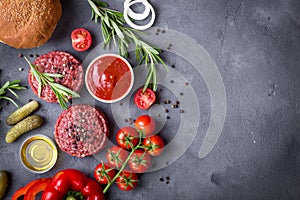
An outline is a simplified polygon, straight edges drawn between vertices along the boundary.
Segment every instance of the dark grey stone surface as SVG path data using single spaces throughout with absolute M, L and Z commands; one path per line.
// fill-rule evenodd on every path
M 185 67 L 185 62 L 167 53 L 164 54 L 168 64 L 172 64 L 193 83 L 197 82 L 201 85 L 196 92 L 199 97 L 200 106 L 203 111 L 198 134 L 191 146 L 181 158 L 167 167 L 157 171 L 140 175 L 141 181 L 138 189 L 130 192 L 119 191 L 115 185 L 109 191 L 107 199 L 234 199 L 300 199 L 300 156 L 299 117 L 300 71 L 299 67 L 300 49 L 300 0 L 163 0 L 150 0 L 157 12 L 156 27 L 175 30 L 186 34 L 205 47 L 216 63 L 224 81 L 227 97 L 227 116 L 222 134 L 215 148 L 203 159 L 198 159 L 198 153 L 209 118 L 209 95 L 205 88 L 205 84 L 200 76 L 195 76 L 191 67 Z M 69 37 L 72 30 L 78 27 L 85 27 L 92 32 L 95 46 L 101 42 L 100 25 L 89 20 L 91 12 L 87 2 L 80 0 L 62 0 L 63 8 L 63 15 L 52 38 L 43 47 L 27 50 L 16 50 L 0 43 L 0 67 L 2 71 L 0 78 L 1 84 L 8 80 L 18 78 L 27 86 L 27 67 L 23 59 L 18 58 L 19 53 L 26 55 L 41 54 L 54 50 L 63 50 L 71 53 L 83 61 L 90 51 L 79 53 L 72 49 Z M 5 123 L 6 116 L 16 108 L 2 100 L 0 103 L 3 108 L 1 112 L 0 135 L 0 168 L 9 171 L 11 175 L 10 187 L 5 199 L 10 199 L 15 190 L 36 178 L 52 176 L 61 169 L 73 167 L 81 170 L 91 176 L 94 166 L 99 162 L 93 157 L 80 159 L 74 158 L 60 151 L 58 161 L 54 168 L 45 174 L 37 175 L 25 170 L 20 162 L 18 153 L 20 145 L 27 136 L 34 133 L 41 133 L 53 137 L 53 128 L 55 121 L 61 110 L 58 105 L 41 102 L 42 106 L 37 112 L 45 118 L 46 122 L 43 127 L 20 137 L 15 143 L 7 145 L 4 140 L 8 127 Z M 37 99 L 29 89 L 19 92 L 18 104 L 25 104 L 30 99 Z M 167 142 L 173 138 L 172 133 L 176 128 L 176 118 L 171 118 L 164 130 L 169 133 L 165 135 Z M 95 103 L 107 113 L 113 133 L 117 131 L 108 105 Z M 112 8 L 122 10 L 123 0 L 113 0 L 109 2 Z M 18 67 L 24 67 L 24 71 L 20 72 Z M 86 93 L 84 88 L 81 93 L 84 97 Z M 170 184 L 165 184 L 168 176 Z

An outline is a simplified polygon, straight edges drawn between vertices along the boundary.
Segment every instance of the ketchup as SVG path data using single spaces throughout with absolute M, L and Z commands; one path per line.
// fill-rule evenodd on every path
M 87 77 L 88 86 L 92 93 L 97 97 L 104 100 L 114 100 L 119 98 L 123 96 L 130 89 L 132 78 L 133 78 L 129 67 L 127 63 L 120 58 L 114 56 L 105 56 L 101 57 L 92 63 L 89 69 Z

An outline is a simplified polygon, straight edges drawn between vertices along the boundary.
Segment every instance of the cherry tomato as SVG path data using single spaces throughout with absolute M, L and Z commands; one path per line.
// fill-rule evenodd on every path
M 131 147 L 135 147 L 138 144 L 139 140 L 139 134 L 134 128 L 130 127 L 122 127 L 118 132 L 116 136 L 116 140 L 119 145 L 123 148 L 127 149 L 131 149 Z
M 116 180 L 116 183 L 118 187 L 122 190 L 127 191 L 134 189 L 138 184 L 138 178 L 137 174 L 123 171 L 124 172 L 121 172 L 119 176 Z
M 128 163 L 131 170 L 136 173 L 142 173 L 148 170 L 151 165 L 151 159 L 149 155 L 144 151 L 140 149 L 139 149 L 135 151 L 130 158 L 129 162 Z
M 151 116 L 147 115 L 144 115 L 140 116 L 136 119 L 135 124 L 136 129 L 143 131 L 146 136 L 150 136 L 154 133 L 156 125 L 155 126 L 155 121 Z
M 147 88 L 143 93 L 143 88 L 140 88 L 136 93 L 134 97 L 134 101 L 136 106 L 141 109 L 144 110 L 145 110 L 149 109 L 151 105 L 155 102 L 156 98 L 156 96 L 154 92 L 151 89 Z
M 108 163 L 111 167 L 115 167 L 119 169 L 123 166 L 122 165 L 126 160 L 128 156 L 128 152 L 120 147 L 118 146 L 114 146 L 110 148 L 106 154 L 106 158 L 108 162 Z
M 90 32 L 85 29 L 81 28 L 76 28 L 71 34 L 72 46 L 75 50 L 80 51 L 84 51 L 88 49 L 91 46 L 92 42 L 92 38 Z
M 160 136 L 156 135 L 154 135 L 149 137 L 148 137 L 143 140 L 142 144 L 145 148 L 144 149 L 149 155 L 153 156 L 157 156 L 161 154 L 165 145 L 164 141 L 163 140 Z
M 108 184 L 110 180 L 112 180 L 114 177 L 116 173 L 114 169 L 111 168 L 108 164 L 100 162 L 95 168 L 94 171 L 94 178 L 101 184 Z

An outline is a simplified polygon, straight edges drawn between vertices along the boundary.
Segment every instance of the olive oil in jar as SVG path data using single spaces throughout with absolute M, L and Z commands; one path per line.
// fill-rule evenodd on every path
M 51 139 L 43 135 L 36 135 L 27 139 L 23 144 L 21 148 L 20 154 L 21 160 L 26 168 L 36 173 L 42 173 L 47 171 L 51 169 L 54 165 L 57 159 L 57 150 L 55 145 Z

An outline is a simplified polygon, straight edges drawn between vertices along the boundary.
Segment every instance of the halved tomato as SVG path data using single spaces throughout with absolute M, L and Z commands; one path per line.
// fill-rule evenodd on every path
M 88 30 L 81 28 L 76 28 L 71 34 L 72 46 L 75 50 L 80 51 L 84 51 L 88 49 L 91 45 L 92 43 L 92 38 L 90 32 Z
M 134 101 L 137 107 L 143 110 L 145 110 L 149 109 L 151 105 L 155 102 L 156 98 L 156 96 L 154 92 L 151 89 L 147 88 L 143 93 L 143 88 L 140 88 L 136 93 L 134 97 Z

